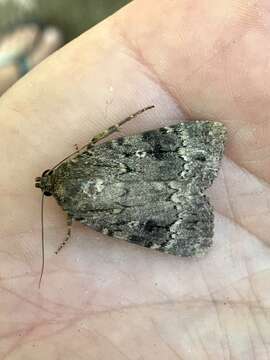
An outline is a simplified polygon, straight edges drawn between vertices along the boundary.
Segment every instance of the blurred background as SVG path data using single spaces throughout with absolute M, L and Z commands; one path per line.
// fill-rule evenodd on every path
M 13 83 L 46 57 L 65 43 L 71 40 L 113 13 L 123 6 L 127 4 L 130 0 L 0 0 L 0 95 L 6 91 Z
M 5 29 L 7 25 L 13 24 L 19 21 L 34 18 L 45 23 L 50 23 L 59 27 L 64 31 L 67 42 L 113 13 L 130 1 L 126 0 L 0 0 L 0 30 Z

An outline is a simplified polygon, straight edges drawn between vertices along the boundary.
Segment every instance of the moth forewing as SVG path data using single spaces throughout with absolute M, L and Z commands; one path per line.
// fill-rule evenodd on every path
M 213 209 L 204 191 L 211 185 L 218 172 L 223 154 L 226 134 L 225 127 L 220 122 L 200 121 L 189 121 L 158 129 L 101 143 L 96 143 L 100 138 L 105 136 L 106 131 L 100 136 L 95 137 L 92 142 L 39 178 L 37 185 L 45 193 L 52 195 L 67 214 L 70 221 L 77 220 L 107 235 L 149 248 L 176 255 L 185 256 L 199 255 L 205 253 L 212 244 L 214 225 Z M 117 127 L 111 127 L 106 133 L 112 133 Z

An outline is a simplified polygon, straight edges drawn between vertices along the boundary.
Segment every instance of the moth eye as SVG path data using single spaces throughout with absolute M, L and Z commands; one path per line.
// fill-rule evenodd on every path
M 48 191 L 44 191 L 43 195 L 44 194 L 46 196 L 51 196 L 53 194 Z

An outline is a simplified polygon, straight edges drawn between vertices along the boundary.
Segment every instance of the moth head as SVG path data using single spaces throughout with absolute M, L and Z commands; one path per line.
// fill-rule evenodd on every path
M 51 196 L 52 194 L 52 179 L 51 175 L 53 174 L 53 170 L 47 169 L 49 170 L 45 170 L 42 174 L 41 177 L 37 177 L 35 180 L 35 186 L 36 188 L 40 188 L 44 195 L 47 196 Z

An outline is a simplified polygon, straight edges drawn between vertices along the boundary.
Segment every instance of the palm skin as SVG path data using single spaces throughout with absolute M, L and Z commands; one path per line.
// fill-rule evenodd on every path
M 163 0 L 158 2 L 137 0 L 77 39 L 49 58 L 7 92 L 0 100 L 1 135 L 2 139 L 1 190 L 0 297 L 1 320 L 0 333 L 0 355 L 6 359 L 37 358 L 94 359 L 268 359 L 270 355 L 269 343 L 270 255 L 269 247 L 270 211 L 270 159 L 269 152 L 270 120 L 270 66 L 268 54 L 270 36 L 268 3 L 261 0 L 254 4 L 235 0 L 221 2 L 207 1 Z M 227 152 L 218 178 L 209 192 L 216 210 L 215 245 L 205 257 L 197 259 L 185 259 L 162 254 L 107 238 L 79 224 L 74 225 L 72 240 L 56 257 L 53 253 L 66 232 L 65 217 L 53 199 L 48 199 L 45 205 L 46 269 L 40 291 L 38 285 L 40 265 L 40 194 L 33 184 L 35 178 L 70 152 L 74 143 L 84 144 L 94 135 L 139 109 L 152 104 L 157 107 L 122 128 L 123 135 L 171 124 L 184 119 L 207 119 L 222 121 L 228 128 Z

